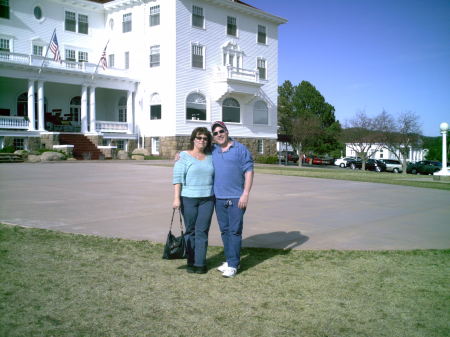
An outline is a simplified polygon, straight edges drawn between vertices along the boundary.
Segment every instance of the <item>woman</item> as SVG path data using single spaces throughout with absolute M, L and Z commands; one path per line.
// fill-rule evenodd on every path
M 208 243 L 208 236 L 214 205 L 213 188 L 214 170 L 212 162 L 211 149 L 212 136 L 206 127 L 198 127 L 193 130 L 190 139 L 190 147 L 188 151 L 184 151 L 180 153 L 180 158 L 175 164 L 173 171 L 173 179 L 174 191 L 173 208 L 176 209 L 180 208 L 184 218 L 186 230 L 185 237 L 187 248 L 187 272 L 194 273 L 203 274 L 207 272 L 206 261 L 206 255 Z

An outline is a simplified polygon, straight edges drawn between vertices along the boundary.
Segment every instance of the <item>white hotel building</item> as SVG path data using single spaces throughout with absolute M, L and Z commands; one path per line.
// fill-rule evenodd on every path
M 195 127 L 202 126 L 209 127 L 212 121 L 222 120 L 227 123 L 231 135 L 248 146 L 254 154 L 275 154 L 277 134 L 277 108 L 278 26 L 287 21 L 237 0 L 0 0 L 0 147 L 10 146 L 30 150 L 64 144 L 75 145 L 75 156 L 82 157 L 77 148 L 80 138 L 88 138 L 94 150 L 88 156 L 95 159 L 97 149 L 115 145 L 130 152 L 136 148 L 145 148 L 155 155 L 171 158 L 176 151 L 186 149 L 188 136 Z M 52 50 L 46 50 L 55 28 L 62 61 L 54 61 Z M 107 67 L 97 66 L 107 42 L 106 55 Z

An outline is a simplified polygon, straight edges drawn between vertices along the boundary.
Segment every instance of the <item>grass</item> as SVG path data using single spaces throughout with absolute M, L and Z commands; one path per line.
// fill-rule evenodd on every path
M 430 180 L 430 176 L 420 176 L 409 174 L 396 174 L 388 172 L 378 172 L 344 169 L 335 169 L 303 167 L 268 166 L 267 166 L 255 166 L 255 172 L 267 174 L 272 174 L 318 178 L 355 181 L 389 184 L 427 188 L 446 190 L 450 190 L 450 183 Z
M 62 233 L 0 224 L 0 336 L 246 336 L 359 336 L 414 336 L 440 337 L 450 335 L 449 308 L 450 250 L 390 251 L 296 251 L 244 248 L 242 256 L 242 270 L 235 279 L 225 279 L 214 269 L 203 275 L 185 273 L 183 260 L 161 260 L 163 245 L 149 242 L 113 239 Z M 208 254 L 208 264 L 211 269 L 222 262 L 222 248 L 210 247 Z

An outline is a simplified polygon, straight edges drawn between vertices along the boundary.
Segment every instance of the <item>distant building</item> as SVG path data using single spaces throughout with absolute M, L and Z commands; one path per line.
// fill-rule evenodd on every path
M 368 154 L 370 158 L 375 159 L 399 159 L 394 153 L 383 147 L 378 144 L 372 146 L 368 148 Z M 428 151 L 427 149 L 417 148 L 409 148 L 409 154 L 407 160 L 409 162 L 415 162 L 419 161 L 424 160 L 426 155 Z M 345 151 L 347 157 L 351 156 L 355 157 L 357 156 L 356 152 L 352 149 L 348 143 L 346 145 L 346 153 Z M 399 154 L 399 152 L 396 153 Z
M 191 131 L 198 126 L 209 127 L 212 121 L 221 120 L 226 122 L 232 136 L 246 144 L 254 154 L 275 154 L 277 137 L 278 37 L 278 26 L 287 21 L 237 0 L 41 0 L 37 2 L 26 0 L 1 0 L 0 8 L 0 147 L 11 145 L 30 150 L 75 142 L 76 136 L 85 136 L 96 146 L 113 146 L 130 151 L 136 148 L 145 148 L 155 155 L 171 158 L 176 151 L 186 149 Z M 49 51 L 48 44 L 56 28 L 56 38 Z M 53 59 L 57 49 L 62 61 Z

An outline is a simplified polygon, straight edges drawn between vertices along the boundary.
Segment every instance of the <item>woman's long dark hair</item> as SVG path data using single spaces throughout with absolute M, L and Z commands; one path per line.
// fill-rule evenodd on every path
M 212 136 L 209 130 L 205 127 L 196 127 L 192 132 L 190 138 L 190 145 L 189 150 L 193 150 L 194 146 L 194 141 L 196 136 L 201 135 L 207 136 L 208 140 L 207 139 L 207 144 L 204 150 L 205 153 L 210 153 L 212 149 L 211 147 L 212 141 Z

